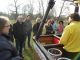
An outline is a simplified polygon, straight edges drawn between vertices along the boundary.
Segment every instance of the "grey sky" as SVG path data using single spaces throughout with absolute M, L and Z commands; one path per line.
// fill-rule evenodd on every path
M 0 11 L 8 13 L 8 9 L 15 9 L 13 8 L 9 5 L 13 3 L 13 0 L 0 0 L 0 8 L 1 6 Z M 54 8 L 56 9 L 57 15 L 59 15 L 60 11 L 60 9 L 62 5 L 63 2 L 60 0 L 55 0 L 57 1 Z M 33 4 L 34 9 L 34 13 L 37 13 L 38 9 L 38 4 L 39 6 L 38 1 L 39 0 L 31 0 L 32 2 Z M 30 0 L 22 0 L 18 0 L 18 4 L 22 4 L 22 2 L 25 6 L 26 3 L 26 5 L 30 3 L 29 2 Z M 47 6 L 47 1 L 49 0 L 43 0 L 44 1 L 44 5 L 45 11 Z M 74 7 L 72 6 L 70 6 L 70 12 L 72 13 L 74 11 Z M 66 12 L 65 10 L 63 14 L 64 14 L 65 16 Z M 67 6 L 66 3 L 68 3 L 67 1 L 65 4 L 65 6 Z M 19 9 L 20 12 L 23 12 L 21 11 L 23 10 Z M 22 7 L 24 5 L 20 6 Z

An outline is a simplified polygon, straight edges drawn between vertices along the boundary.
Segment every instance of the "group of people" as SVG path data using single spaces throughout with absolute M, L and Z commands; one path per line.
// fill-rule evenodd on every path
M 57 47 L 61 47 L 62 55 L 64 57 L 71 58 L 69 59 L 74 60 L 76 57 L 80 52 L 80 45 L 79 47 L 80 43 L 80 15 L 77 13 L 72 13 L 74 14 L 70 14 L 67 21 L 68 21 L 67 27 L 66 25 L 64 28 L 64 24 L 63 21 L 59 21 L 58 25 L 54 20 L 50 19 L 49 19 L 45 25 L 44 24 L 46 31 L 45 35 L 46 34 L 47 35 L 51 34 L 55 34 L 59 36 L 60 36 L 60 40 L 58 44 L 54 46 Z M 38 28 L 39 30 L 40 20 L 39 18 L 36 20 L 39 20 L 34 26 L 35 27 L 37 26 L 38 27 L 33 29 L 36 29 L 34 30 L 37 34 Z M 80 54 L 79 57 L 75 60 L 80 60 Z
M 25 46 L 26 37 L 28 36 L 28 45 L 29 49 L 31 47 L 30 42 L 32 28 L 32 24 L 30 18 L 29 14 L 25 19 L 23 16 L 19 16 L 18 15 L 17 22 L 13 24 L 13 26 L 10 25 L 9 18 L 2 16 L 0 16 L 0 60 L 22 60 L 21 56 L 22 57 L 23 57 L 22 52 L 22 51 Z M 80 45 L 79 47 L 80 43 L 80 18 L 79 14 L 75 13 L 74 13 L 70 15 L 68 21 L 70 23 L 64 28 L 64 27 L 63 21 L 59 21 L 59 23 L 60 24 L 56 25 L 55 21 L 51 20 L 51 19 L 47 21 L 46 25 L 45 23 L 46 33 L 44 33 L 48 35 L 51 34 L 56 34 L 61 35 L 61 37 L 58 45 L 55 46 L 62 46 L 63 48 L 61 49 L 63 53 L 62 56 L 67 57 L 71 59 L 75 58 L 75 57 L 79 52 L 80 54 Z M 40 25 L 41 21 L 42 20 L 38 17 L 36 20 L 37 23 L 35 25 L 34 23 L 33 30 L 34 35 L 36 35 Z M 16 45 L 16 49 L 11 42 L 12 41 L 14 41 L 11 39 L 14 39 L 15 37 Z M 14 37 L 14 38 L 11 37 L 13 36 L 11 36 L 13 33 Z M 76 59 L 79 60 L 80 58 Z M 63 31 L 63 27 L 64 29 Z M 11 33 L 12 31 L 12 34 Z
M 60 36 L 61 36 L 64 28 L 64 24 L 63 21 L 59 21 L 58 23 L 55 21 L 51 19 L 49 19 L 45 25 L 46 33 L 45 32 L 46 35 L 53 34 Z
M 30 15 L 26 16 L 28 17 L 18 16 L 17 21 L 17 22 L 13 24 L 13 34 L 15 39 L 17 51 L 18 51 L 20 56 L 23 57 L 22 54 L 23 47 L 24 49 L 25 47 L 26 38 L 28 37 L 28 43 L 27 43 L 29 48 L 31 48 L 30 41 L 32 28 L 32 24 L 30 19 Z
M 61 36 L 64 28 L 64 22 L 63 21 L 59 21 L 58 23 L 55 21 L 51 19 L 47 20 L 47 21 L 44 26 L 44 30 L 45 30 L 44 34 L 47 35 L 54 34 L 60 36 Z M 36 22 L 33 26 L 33 35 L 36 35 L 39 29 L 40 24 L 42 20 L 41 19 L 40 17 L 37 17 Z
M 30 15 L 26 16 L 28 17 L 24 17 L 21 15 L 17 17 L 16 23 L 13 24 L 13 25 L 9 23 L 10 21 L 8 20 L 10 19 L 4 16 L 0 16 L 0 60 L 18 60 L 19 57 L 18 58 L 15 56 L 20 56 L 22 59 L 23 57 L 23 53 L 22 52 L 25 47 L 26 38 L 28 37 L 28 41 L 27 45 L 28 43 L 28 48 L 31 48 L 30 39 L 31 37 L 32 25 L 30 17 Z M 16 47 L 17 48 L 13 47 L 12 43 L 14 40 L 15 39 Z

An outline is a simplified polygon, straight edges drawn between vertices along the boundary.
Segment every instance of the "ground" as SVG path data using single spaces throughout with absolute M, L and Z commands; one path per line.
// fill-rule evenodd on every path
M 26 46 L 23 53 L 24 57 L 24 60 L 33 60 L 34 56 L 33 43 L 32 38 L 31 40 L 31 44 L 32 48 L 28 48 L 27 43 L 27 39 L 26 42 Z

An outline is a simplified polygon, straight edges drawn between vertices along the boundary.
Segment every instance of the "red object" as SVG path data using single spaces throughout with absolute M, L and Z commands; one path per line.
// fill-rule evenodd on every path
M 54 37 L 52 41 L 53 41 L 53 44 L 58 44 L 59 42 L 59 38 L 55 37 Z

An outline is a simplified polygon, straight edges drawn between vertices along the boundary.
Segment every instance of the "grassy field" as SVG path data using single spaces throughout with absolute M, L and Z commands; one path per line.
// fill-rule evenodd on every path
M 27 38 L 26 40 L 26 44 L 25 48 L 23 52 L 24 58 L 24 60 L 33 60 L 34 56 L 33 44 L 32 37 L 31 39 L 31 44 L 32 48 L 28 48 L 27 43 Z
M 31 43 L 30 41 L 32 48 L 28 48 L 27 43 L 28 40 L 26 38 L 26 41 L 25 44 L 26 42 L 25 47 L 23 51 L 24 60 L 33 60 L 34 56 L 34 54 L 33 43 L 32 36 L 31 37 Z M 16 21 L 15 20 L 11 20 L 11 24 L 14 24 Z M 34 25 L 35 21 L 32 21 L 32 25 Z M 32 35 L 33 35 L 34 34 L 30 34 Z M 14 44 L 15 44 L 15 43 L 14 42 Z

